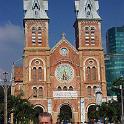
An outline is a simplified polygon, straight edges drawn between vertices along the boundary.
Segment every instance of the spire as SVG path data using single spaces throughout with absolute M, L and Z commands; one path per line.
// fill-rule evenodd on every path
M 99 7 L 98 0 L 76 0 L 75 2 L 75 6 L 77 17 L 77 19 L 101 19 L 99 15 L 98 14 Z
M 24 7 L 25 15 L 25 19 L 48 19 L 48 18 L 46 10 L 48 10 L 48 1 L 47 0 L 43 1 L 45 0 L 24 0 Z

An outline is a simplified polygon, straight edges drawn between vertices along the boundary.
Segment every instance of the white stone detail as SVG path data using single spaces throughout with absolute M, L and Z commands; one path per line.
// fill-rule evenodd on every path
M 85 109 L 84 98 L 81 98 L 80 103 L 81 115 L 81 123 L 84 123 L 85 121 Z
M 52 113 L 52 100 L 50 99 L 48 99 L 48 112 L 51 113 Z
M 77 98 L 78 96 L 78 92 L 76 91 L 53 91 L 53 97 L 56 98 Z
M 24 0 L 24 5 L 25 19 L 48 19 L 47 12 L 46 12 L 48 9 L 48 1 L 44 0 L 46 1 L 42 0 Z
M 78 19 L 101 19 L 99 15 L 98 16 L 98 11 L 99 7 L 98 0 L 75 0 L 75 7 L 77 18 Z

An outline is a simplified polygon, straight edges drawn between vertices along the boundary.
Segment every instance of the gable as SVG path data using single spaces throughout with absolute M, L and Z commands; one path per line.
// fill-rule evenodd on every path
M 50 51 L 51 54 L 59 48 L 65 48 L 70 49 L 76 53 L 78 54 L 78 52 L 76 48 L 64 37 L 62 37 L 62 38 Z

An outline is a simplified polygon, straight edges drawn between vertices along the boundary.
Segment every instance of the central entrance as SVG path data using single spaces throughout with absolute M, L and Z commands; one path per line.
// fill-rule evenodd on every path
M 71 122 L 72 122 L 72 112 L 71 108 L 67 103 L 66 105 L 62 105 L 60 109 L 60 114 L 59 112 L 58 118 L 59 122 L 63 122 L 63 124 L 65 124 Z
M 34 117 L 34 123 L 32 124 L 36 124 L 37 123 L 38 124 L 38 117 L 40 113 L 43 113 L 43 108 L 39 106 L 37 106 L 34 108 L 35 114 L 34 112 L 35 117 L 34 115 L 35 119 Z

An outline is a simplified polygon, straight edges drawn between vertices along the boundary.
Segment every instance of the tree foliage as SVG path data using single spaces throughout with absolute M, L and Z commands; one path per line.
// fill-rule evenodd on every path
M 8 116 L 10 116 L 13 112 L 14 118 L 14 122 L 21 124 L 29 124 L 29 122 L 35 118 L 34 116 L 35 110 L 33 108 L 35 107 L 26 99 L 21 99 L 20 94 L 19 96 L 15 97 L 17 96 L 9 96 L 8 99 L 8 107 L 7 105 L 8 109 Z M 5 107 L 0 107 L 0 114 L 3 115 L 3 108 Z M 5 104 L 2 102 L 0 102 L 0 106 L 2 106 Z
M 99 120 L 101 120 L 105 122 L 106 121 L 107 123 L 107 121 L 111 123 L 113 122 L 114 123 L 118 124 L 121 120 L 120 116 L 121 114 L 120 104 L 116 101 L 111 101 L 107 102 L 103 102 L 101 105 L 101 106 L 94 105 L 94 106 L 89 107 L 88 114 L 89 121 L 95 120 L 97 122 Z

